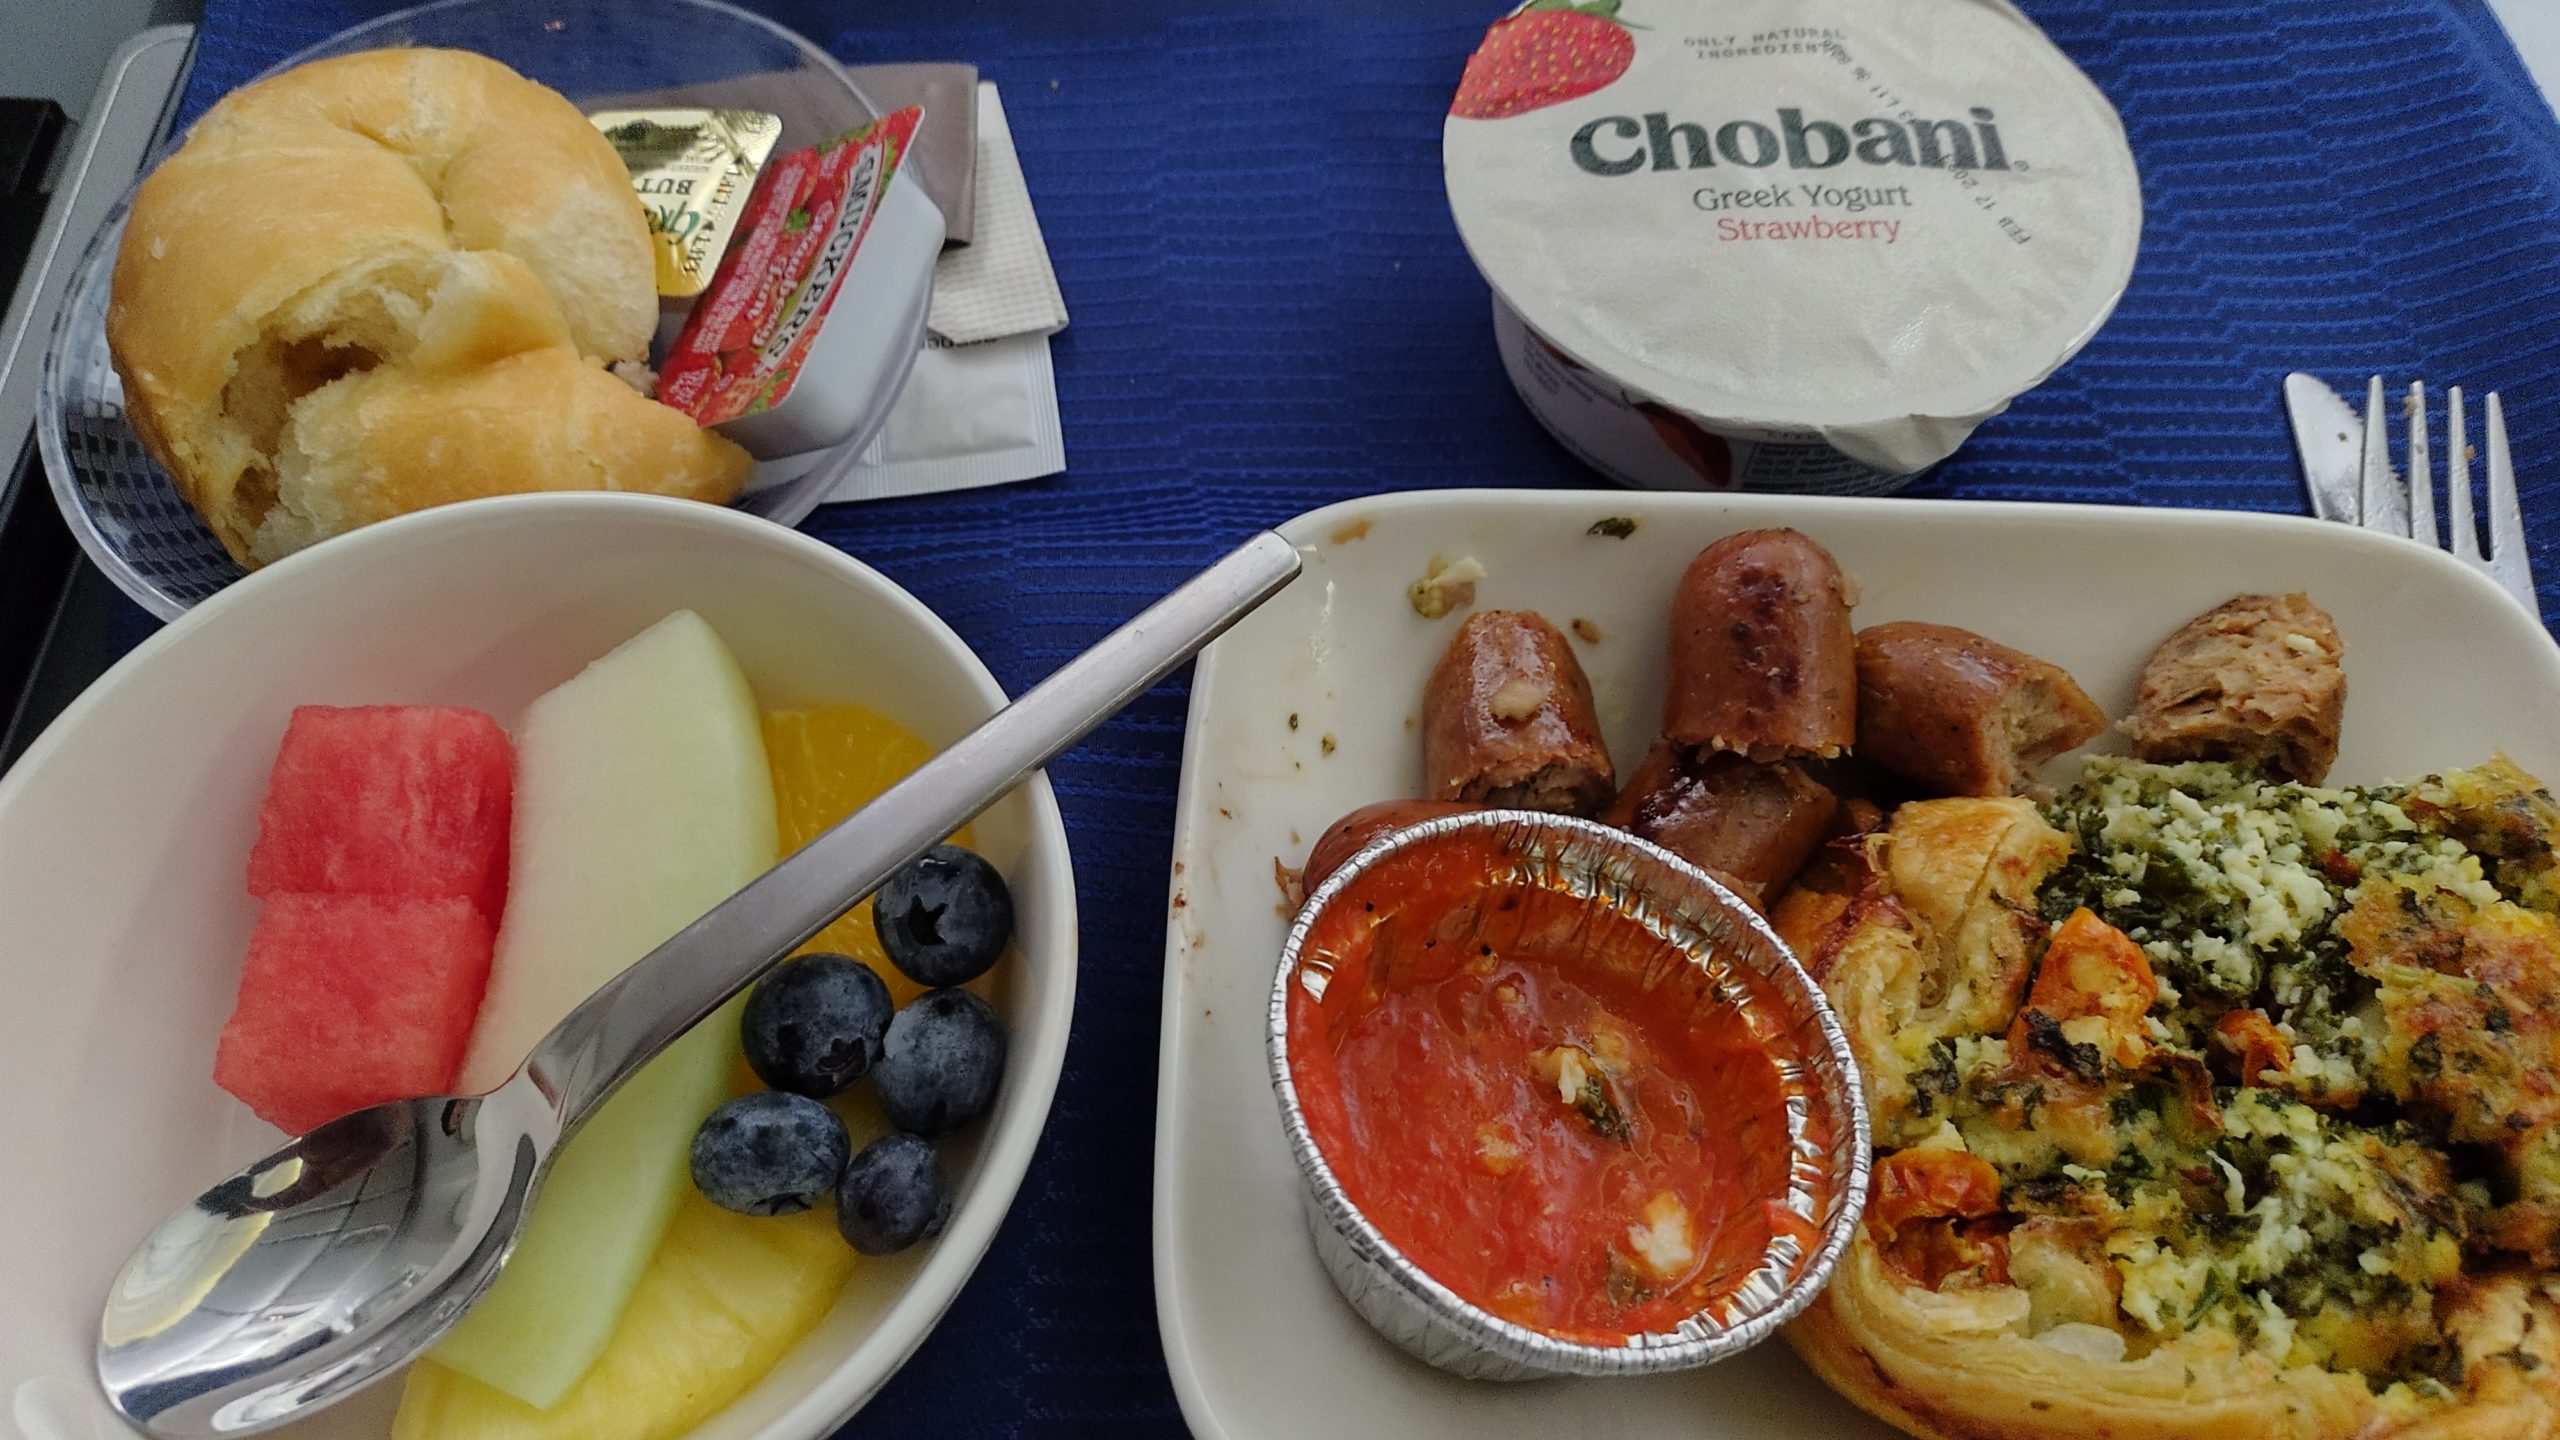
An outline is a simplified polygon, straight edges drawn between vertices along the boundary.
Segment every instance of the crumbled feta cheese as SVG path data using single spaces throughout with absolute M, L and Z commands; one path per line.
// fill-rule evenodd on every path
M 2209 1152 L 2209 1158 L 2224 1176 L 2225 1203 L 2230 1212 L 2237 1214 L 2245 1211 L 2247 1207 L 2245 1188 L 2239 1170 L 2220 1154 Z
M 2033 1084 L 1992 1035 L 1949 1043 L 1960 1086 L 1945 1104 L 1967 1143 L 2034 1212 L 2104 1217 L 2123 1324 L 2165 1337 L 2210 1328 L 2277 1364 L 2360 1368 L 2381 1396 L 2415 1394 L 2442 1355 L 2434 1289 L 2462 1275 L 2462 1224 L 2445 1216 L 2492 1206 L 2491 1186 L 2446 1175 L 2442 1115 L 2372 1111 L 2406 1087 L 2393 1071 L 2413 1043 L 2402 1018 L 2421 1005 L 2505 1029 L 2477 978 L 2351 948 L 2346 916 L 2365 926 L 2395 885 L 2415 898 L 2407 924 L 2434 925 L 2436 916 L 2539 904 L 2520 896 L 2512 857 L 2472 852 L 2432 795 L 2444 782 L 2347 790 L 2269 782 L 2233 765 L 2098 758 L 2045 812 L 2077 849 L 2040 898 L 2048 922 L 2086 904 L 2139 944 L 2160 983 L 2141 1028 L 2158 1052 L 2194 1069 L 2121 1076 L 2103 1102 Z M 2231 1042 L 2271 1024 L 2285 1060 L 2233 1085 Z M 2055 1039 L 2080 1041 L 2087 1027 L 2063 1016 Z M 2492 1108 L 2483 1123 L 2525 1126 Z M 2225 1028 L 2229 1016 L 2246 1011 L 2250 1026 Z M 2064 1208 L 2062 1182 L 2082 1189 Z
M 1476 583 L 1487 575 L 1484 565 L 1471 555 L 1452 563 L 1435 554 L 1426 570 L 1425 575 L 1408 588 L 1408 601 L 1414 611 L 1424 619 L 1437 619 L 1473 603 Z
M 2314 1095 L 2358 1093 L 2363 1087 L 2358 1063 L 2346 1053 L 2326 1053 L 2308 1044 L 2298 1043 L 2293 1046 L 2289 1068 L 2290 1078 L 2303 1089 Z M 2344 1024 L 2357 1024 L 2353 1016 Z M 2340 1031 L 2342 1038 L 2347 1034 L 2343 1024 Z
M 1488 708 L 1495 719 L 1510 723 L 1516 723 L 1536 715 L 1545 704 L 1552 693 L 1552 685 L 1524 676 L 1514 676 L 1498 687 L 1488 701 Z
M 1968 1077 L 2003 1071 L 2009 1068 L 2011 1061 L 2009 1046 L 2005 1038 L 1993 1035 L 1961 1037 L 1953 1045 L 1954 1064 L 1959 1076 Z
M 2202 1295 L 2214 1261 L 2208 1254 L 2184 1254 L 2155 1239 L 2122 1233 L 2109 1242 L 2111 1249 L 2117 1249 L 2117 1263 L 2124 1287 L 2120 1304 L 2125 1313 L 2153 1332 L 2183 1327 L 2184 1318 Z
M 2258 1302 L 2256 1349 L 2281 1365 L 2286 1362 L 2293 1344 L 2297 1324 L 2270 1295 L 2260 1291 Z
M 1576 1104 L 1581 1098 L 1589 1077 L 1582 1063 L 1582 1052 L 1572 1047 L 1558 1047 L 1553 1053 L 1555 1057 L 1555 1077 L 1561 1101 L 1568 1106 Z
M 1666 1191 L 1658 1193 L 1649 1201 L 1643 1213 L 1643 1223 L 1627 1228 L 1628 1245 L 1657 1279 L 1672 1283 L 1685 1278 L 1696 1257 L 1689 1213 L 1676 1196 Z

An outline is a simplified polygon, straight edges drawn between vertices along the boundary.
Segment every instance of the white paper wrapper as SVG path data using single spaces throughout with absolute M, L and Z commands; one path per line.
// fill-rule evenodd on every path
M 1034 332 L 958 346 L 930 336 L 894 411 L 859 461 L 828 498 L 852 501 L 971 488 L 1044 477 L 1066 468 L 1048 335 Z
M 1051 334 L 1066 326 L 1068 317 L 995 83 L 982 80 L 977 91 L 974 229 L 971 244 L 946 250 L 936 268 L 936 286 L 928 322 L 933 333 L 952 344 L 969 344 L 1027 333 Z
M 1500 300 L 1553 358 L 1595 376 L 1636 414 L 1611 420 L 1657 431 L 1656 450 L 1674 454 L 1701 443 L 1644 406 L 1756 449 L 1687 468 L 1688 485 L 1875 491 L 1928 467 L 2080 348 L 2110 312 L 2130 275 L 2142 226 L 2139 182 L 2118 118 L 2098 90 L 2006 0 L 1617 0 L 1585 0 L 1582 10 L 1524 10 L 1498 24 L 1474 60 L 1443 135 L 1448 195 L 1463 239 Z M 1628 473 L 1576 440 L 1574 410 L 1521 384 L 1534 409 L 1593 462 L 1638 483 L 1685 483 Z

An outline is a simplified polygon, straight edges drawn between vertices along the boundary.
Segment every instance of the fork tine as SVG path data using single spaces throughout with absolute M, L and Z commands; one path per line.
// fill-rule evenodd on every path
M 2472 482 L 2463 389 L 2454 385 L 2447 390 L 2448 453 L 2446 465 L 2447 516 L 2450 547 L 2459 558 L 2476 563 L 2483 560 L 2473 509 Z
M 2439 543 L 2434 501 L 2434 480 L 2426 418 L 2423 381 L 2412 381 L 2405 403 L 2407 466 L 2406 484 L 2411 538 L 2432 547 Z
M 2383 383 L 2379 374 L 2370 378 L 2364 418 L 2365 424 L 2358 523 L 2362 528 L 2405 537 L 2408 533 L 2405 507 L 2395 489 L 2388 455 Z
M 2502 563 L 2523 563 L 2526 558 L 2526 540 L 2504 420 L 2501 396 L 2493 391 L 2487 398 L 2487 464 L 2489 484 L 2488 502 L 2492 541 L 2491 557 Z

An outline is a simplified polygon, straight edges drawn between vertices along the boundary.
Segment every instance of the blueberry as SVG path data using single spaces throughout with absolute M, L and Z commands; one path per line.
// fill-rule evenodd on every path
M 874 908 L 875 931 L 889 960 L 920 985 L 939 987 L 960 985 L 985 973 L 995 962 L 1013 933 L 1013 902 L 1003 878 L 987 860 L 958 846 L 943 843 L 893 875 L 877 893 Z
M 752 1069 L 769 1087 L 815 1098 L 835 1095 L 859 1080 L 877 1063 L 894 1007 L 885 982 L 867 965 L 848 956 L 822 953 L 786 960 L 755 988 L 744 1008 L 741 1025 L 743 1049 Z
M 698 1128 L 691 1149 L 691 1171 L 696 1188 L 711 1202 L 740 1213 L 762 1216 L 790 1214 L 810 1209 L 834 1187 L 846 1164 L 851 1142 L 841 1121 L 828 1107 L 810 1098 L 783 1092 L 757 1092 L 725 1101 Z
M 922 1135 L 943 1134 L 984 1112 L 995 1095 L 1004 1066 L 1006 1039 L 1000 1020 L 984 999 L 963 990 L 942 989 L 927 992 L 898 1012 L 888 1028 L 882 1060 L 874 1073 L 874 1084 L 884 1112 L 898 1128 Z
M 848 1243 L 864 1255 L 892 1254 L 941 1233 L 950 1214 L 951 1201 L 940 1159 L 930 1142 L 911 1134 L 891 1134 L 868 1145 L 848 1163 L 836 1187 L 837 1227 Z

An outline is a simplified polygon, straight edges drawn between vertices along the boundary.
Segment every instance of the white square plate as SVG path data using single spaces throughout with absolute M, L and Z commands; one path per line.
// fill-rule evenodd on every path
M 1577 643 L 1622 775 L 1658 729 L 1667 606 L 1676 577 L 1704 544 L 1734 530 L 1791 524 L 1829 548 L 1861 588 L 1857 624 L 1921 618 L 1970 628 L 2065 666 L 2112 715 L 2129 709 L 2138 668 L 2162 637 L 2189 617 L 2237 593 L 2305 591 L 2338 620 L 2350 685 L 2337 783 L 2374 782 L 2477 761 L 2501 748 L 2538 775 L 2560 775 L 2560 648 L 2492 583 L 2438 552 L 2335 524 L 2256 514 L 1966 502 L 1622 493 L 1455 491 L 1373 497 L 1315 511 L 1283 527 L 1307 555 L 1307 574 L 1206 653 L 1194 677 L 1172 877 L 1158 1111 L 1154 1253 L 1160 1326 L 1186 1419 L 1203 1440 L 1453 1436 L 1473 1440 L 1562 1436 L 1861 1437 L 1893 1434 L 1828 1392 L 1778 1343 L 1702 1371 L 1659 1379 L 1495 1385 L 1443 1377 L 1382 1342 L 1340 1299 L 1315 1261 L 1267 1079 L 1262 1018 L 1286 923 L 1273 862 L 1296 865 L 1325 824 L 1358 804 L 1417 793 L 1419 692 L 1457 619 L 1422 620 L 1404 597 L 1435 556 L 1480 560 L 1479 607 L 1535 609 L 1562 627 L 1588 620 L 1601 638 Z M 1612 515 L 1639 522 L 1628 539 L 1587 533 Z

